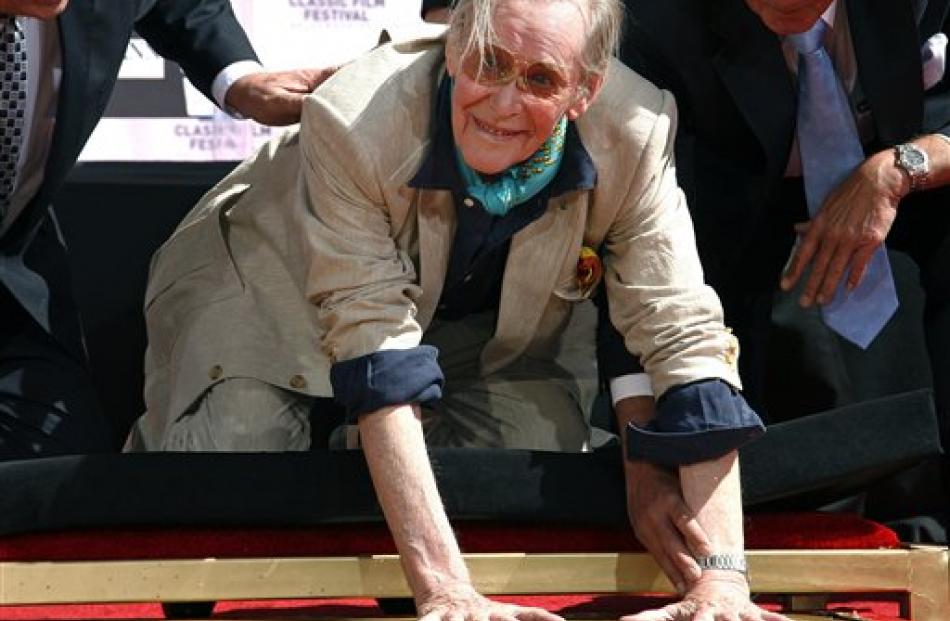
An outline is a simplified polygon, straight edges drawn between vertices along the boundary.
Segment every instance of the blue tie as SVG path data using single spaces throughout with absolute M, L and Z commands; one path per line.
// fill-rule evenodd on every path
M 848 99 L 823 44 L 827 24 L 820 18 L 809 31 L 788 37 L 799 52 L 799 84 L 797 129 L 808 210 L 811 217 L 815 215 L 833 189 L 840 185 L 864 160 L 864 154 Z M 846 278 L 842 278 L 831 302 L 821 307 L 823 320 L 831 329 L 863 349 L 867 348 L 897 309 L 898 301 L 886 251 L 882 244 L 873 255 L 858 286 L 849 293 L 844 284 Z

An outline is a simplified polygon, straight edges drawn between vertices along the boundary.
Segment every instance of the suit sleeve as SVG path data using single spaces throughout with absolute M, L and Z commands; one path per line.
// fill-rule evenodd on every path
M 231 64 L 244 60 L 258 60 L 245 32 L 237 20 L 228 0 L 157 0 L 156 4 L 136 23 L 136 30 L 162 56 L 178 63 L 189 79 L 203 94 L 212 100 L 211 85 L 218 73 Z
M 676 113 L 671 95 L 661 91 L 653 113 L 640 113 L 640 119 L 653 119 L 651 128 L 645 123 L 626 137 L 645 136 L 637 164 L 617 217 L 608 233 L 605 281 L 612 323 L 624 337 L 628 351 L 641 353 L 641 362 L 651 377 L 658 398 L 656 416 L 645 429 L 631 426 L 626 430 L 630 457 L 670 465 L 675 465 L 708 460 L 740 446 L 764 433 L 763 424 L 737 391 L 740 386 L 737 368 L 738 345 L 734 336 L 724 327 L 721 306 L 713 290 L 705 285 L 685 200 L 678 186 L 672 154 Z
M 941 133 L 950 137 L 950 74 L 950 60 L 949 58 L 942 79 L 924 93 L 924 133 Z M 936 13 L 931 17 L 929 12 L 921 25 L 926 36 L 930 31 L 932 26 L 926 22 L 939 22 L 939 27 L 935 28 L 933 32 L 941 32 L 950 38 L 950 3 L 930 3 L 927 11 L 942 11 L 942 15 Z
M 605 284 L 612 323 L 625 338 L 627 349 L 640 354 L 642 364 L 651 376 L 657 398 L 672 387 L 708 378 L 720 378 L 736 388 L 741 387 L 736 362 L 738 347 L 735 337 L 723 326 L 722 308 L 714 291 L 704 283 L 690 217 L 684 196 L 678 185 L 673 157 L 673 145 L 676 128 L 676 109 L 672 96 L 666 91 L 655 91 L 658 95 L 636 113 L 636 118 L 628 122 L 618 140 L 640 145 L 635 156 L 636 168 L 615 182 L 626 184 L 626 188 L 614 188 L 605 200 L 619 200 L 621 205 L 606 237 Z M 617 161 L 616 166 L 630 166 Z
M 374 157 L 377 149 L 363 139 L 366 133 L 340 122 L 333 106 L 312 96 L 305 103 L 301 129 L 301 150 L 303 157 L 299 181 L 300 195 L 289 215 L 287 244 L 295 248 L 289 255 L 306 258 L 287 266 L 314 308 L 313 316 L 323 337 L 319 344 L 333 363 L 330 376 L 335 397 L 353 418 L 387 405 L 431 402 L 441 397 L 442 376 L 435 348 L 421 344 L 422 329 L 415 318 L 415 302 L 421 292 L 412 258 L 395 243 L 389 211 Z

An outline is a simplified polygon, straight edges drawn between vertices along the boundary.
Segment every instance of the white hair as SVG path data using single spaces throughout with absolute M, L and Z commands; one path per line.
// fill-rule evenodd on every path
M 622 27 L 624 10 L 620 0 L 574 0 L 583 11 L 588 22 L 586 26 L 586 41 L 580 62 L 582 69 L 588 74 L 604 75 L 610 59 L 618 50 Z M 473 52 L 480 53 L 497 40 L 492 24 L 492 19 L 499 5 L 507 0 L 455 0 L 449 21 L 449 40 L 453 53 L 464 56 Z M 558 0 L 525 0 L 533 3 L 552 2 Z

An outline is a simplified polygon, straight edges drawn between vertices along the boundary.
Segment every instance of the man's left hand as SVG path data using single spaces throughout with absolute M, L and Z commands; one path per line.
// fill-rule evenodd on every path
M 802 307 L 808 307 L 816 302 L 822 305 L 831 301 L 844 274 L 848 273 L 846 287 L 850 291 L 858 285 L 873 254 L 886 238 L 896 217 L 899 202 L 909 192 L 910 180 L 896 165 L 893 150 L 884 150 L 868 158 L 838 187 L 830 194 L 822 207 L 811 221 L 794 225 L 800 237 L 780 283 L 783 290 L 788 291 L 796 285 L 807 266 L 811 264 L 812 268 L 799 302 Z
M 245 117 L 250 118 L 262 124 L 275 126 L 293 124 L 300 121 L 303 98 L 310 93 L 326 79 L 336 71 L 336 67 L 329 68 L 304 69 L 276 72 L 263 72 L 250 74 L 239 79 L 230 86 L 225 97 L 225 103 Z

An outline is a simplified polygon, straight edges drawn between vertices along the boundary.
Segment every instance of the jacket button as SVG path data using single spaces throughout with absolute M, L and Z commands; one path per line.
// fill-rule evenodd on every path
M 469 197 L 465 197 L 462 202 L 465 207 L 473 207 L 474 205 L 474 200 Z
M 223 369 L 221 365 L 213 365 L 209 370 L 208 375 L 211 380 L 217 380 L 221 378 L 223 374 Z
M 289 383 L 290 386 L 295 389 L 304 389 L 307 385 L 307 381 L 302 375 L 296 374 L 290 378 Z

